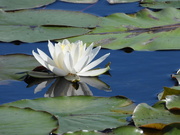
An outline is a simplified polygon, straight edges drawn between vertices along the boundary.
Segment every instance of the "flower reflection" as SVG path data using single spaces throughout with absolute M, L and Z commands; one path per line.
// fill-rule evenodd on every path
M 54 78 L 50 79 L 43 79 L 37 78 L 29 77 L 25 79 L 25 82 L 29 85 L 26 87 L 30 87 L 34 85 L 38 85 L 37 86 L 34 91 L 34 93 L 36 93 L 40 91 L 44 88 L 51 84 L 48 90 L 45 94 L 44 97 L 49 97 L 66 96 L 73 96 L 84 95 L 88 95 L 92 96 L 93 94 L 88 85 L 89 85 L 96 88 L 100 90 L 111 91 L 110 86 L 106 84 L 106 83 L 102 81 L 97 77 L 81 77 L 79 82 L 73 82 L 69 81 L 63 77 Z

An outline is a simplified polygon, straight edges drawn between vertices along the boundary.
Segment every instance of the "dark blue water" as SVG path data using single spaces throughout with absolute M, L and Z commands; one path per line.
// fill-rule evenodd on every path
M 121 50 L 108 50 L 102 49 L 98 57 L 106 53 L 110 52 L 111 54 L 107 59 L 101 66 L 102 67 L 109 61 L 112 63 L 110 73 L 112 77 L 103 75 L 99 78 L 111 86 L 112 92 L 106 92 L 102 90 L 98 90 L 94 88 L 91 88 L 92 92 L 94 96 L 107 96 L 105 97 L 120 95 L 126 96 L 135 102 L 140 103 L 144 102 L 151 105 L 157 101 L 157 94 L 162 91 L 164 86 L 171 87 L 176 83 L 171 79 L 170 75 L 176 72 L 180 67 L 180 60 L 179 62 L 180 55 L 180 51 L 158 51 L 150 52 L 138 51 L 134 51 L 130 53 L 127 53 Z M 133 13 L 138 11 L 143 8 L 141 6 L 140 8 L 138 3 L 123 4 L 109 5 L 105 0 L 101 0 L 95 4 L 73 4 L 61 2 L 57 2 L 49 6 L 43 7 L 46 9 L 58 9 L 71 10 L 82 11 L 88 13 L 94 14 L 100 16 L 105 16 L 114 13 L 118 12 L 129 13 Z M 29 99 L 43 97 L 49 86 L 38 93 L 34 94 L 34 88 L 37 86 L 33 86 L 29 88 L 26 88 L 27 84 L 25 82 L 15 81 L 2 81 L 0 87 L 0 104 L 4 103 L 28 98 Z M 31 44 L 24 43 L 20 45 L 15 45 L 12 43 L 0 43 L 0 55 L 18 53 L 31 54 L 32 50 L 39 48 L 47 53 L 47 42 L 43 42 L 41 43 L 29 43 Z
M 62 2 L 59 1 L 50 5 L 49 4 L 46 8 L 45 6 L 44 9 L 55 9 L 70 10 L 83 12 L 93 14 L 99 16 L 106 16 L 115 13 L 128 13 L 128 14 L 137 12 L 142 9 L 144 8 L 142 7 L 140 7 L 138 2 L 127 3 L 117 4 L 110 4 L 105 0 L 100 0 L 96 3 L 92 4 L 78 4 Z

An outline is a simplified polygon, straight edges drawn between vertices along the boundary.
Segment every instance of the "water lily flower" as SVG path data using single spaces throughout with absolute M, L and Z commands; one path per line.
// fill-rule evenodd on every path
M 55 45 L 53 45 L 49 40 L 48 42 L 48 46 L 51 57 L 51 58 L 42 51 L 39 49 L 37 49 L 38 53 L 34 52 L 34 49 L 32 52 L 37 61 L 46 68 L 52 72 L 57 76 L 64 76 L 67 80 L 74 81 L 78 81 L 80 80 L 79 76 L 97 76 L 104 73 L 110 69 L 109 66 L 108 66 L 104 68 L 91 70 L 98 65 L 107 58 L 110 54 L 109 52 L 96 60 L 92 61 L 98 53 L 101 48 L 100 46 L 93 48 L 93 43 L 89 46 L 87 48 L 85 43 L 84 45 L 82 41 L 77 41 L 73 43 L 71 43 L 66 39 L 61 42 L 55 43 Z

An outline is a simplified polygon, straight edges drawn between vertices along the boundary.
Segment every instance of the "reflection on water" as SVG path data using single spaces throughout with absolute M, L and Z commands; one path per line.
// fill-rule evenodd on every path
M 102 81 L 97 77 L 80 77 L 80 81 L 78 82 L 71 82 L 67 80 L 63 77 L 54 78 L 48 79 L 43 79 L 30 77 L 28 76 L 24 81 L 28 84 L 27 87 L 31 87 L 32 86 L 37 85 L 35 89 L 34 88 L 34 93 L 40 92 L 42 89 L 50 85 L 49 89 L 47 91 L 44 95 L 44 97 L 49 97 L 66 96 L 70 96 L 87 95 L 93 95 L 93 94 L 88 85 L 89 85 L 96 88 L 100 90 L 111 91 L 110 86 L 104 82 Z

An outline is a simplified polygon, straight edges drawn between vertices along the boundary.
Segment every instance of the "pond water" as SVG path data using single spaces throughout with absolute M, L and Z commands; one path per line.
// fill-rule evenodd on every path
M 103 67 L 106 63 L 111 62 L 111 68 L 110 72 L 111 76 L 103 75 L 100 76 L 100 79 L 110 85 L 112 91 L 108 92 L 102 90 L 98 90 L 92 87 L 90 87 L 94 96 L 107 96 L 105 97 L 121 95 L 125 96 L 129 98 L 138 104 L 143 102 L 147 103 L 151 105 L 157 101 L 157 94 L 161 92 L 164 86 L 170 87 L 174 85 L 175 81 L 171 79 L 171 74 L 175 73 L 180 67 L 180 63 L 179 59 L 180 55 L 180 51 L 156 51 L 152 52 L 144 51 L 134 51 L 130 53 L 127 53 L 122 50 L 110 50 L 102 49 L 97 57 L 109 52 L 112 54 L 99 66 Z M 138 3 L 122 4 L 109 5 L 106 1 L 101 0 L 97 3 L 92 5 L 90 4 L 74 4 L 58 2 L 43 8 L 48 9 L 61 9 L 81 11 L 93 14 L 100 16 L 105 16 L 117 12 L 130 13 L 134 13 L 143 8 L 138 5 Z M 27 84 L 22 81 L 9 81 L 1 83 L 0 88 L 0 104 L 4 103 L 18 100 L 23 99 L 31 99 L 41 97 L 43 97 L 49 86 L 48 86 L 38 93 L 34 94 L 35 85 L 29 88 L 26 88 Z M 32 50 L 36 50 L 36 48 L 39 48 L 47 53 L 47 42 L 42 42 L 40 43 L 34 43 L 26 44 L 28 43 L 23 43 L 19 45 L 15 45 L 12 43 L 0 43 L 0 55 L 20 53 L 27 54 L 31 54 Z

